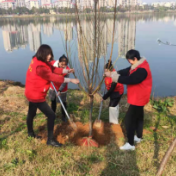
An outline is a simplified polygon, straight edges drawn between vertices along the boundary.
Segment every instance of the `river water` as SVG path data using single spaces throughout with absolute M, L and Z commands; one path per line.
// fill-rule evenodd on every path
M 116 61 L 115 66 L 116 69 L 121 69 L 130 65 L 125 58 L 126 52 L 130 49 L 136 49 L 140 51 L 141 55 L 147 59 L 150 65 L 153 77 L 153 92 L 155 96 L 172 96 L 176 95 L 176 46 L 171 46 L 157 43 L 157 39 L 160 38 L 163 42 L 167 41 L 173 44 L 176 44 L 176 15 L 171 14 L 159 15 L 132 15 L 128 17 L 123 16 L 119 16 L 116 21 L 115 33 L 112 60 Z M 55 60 L 65 53 L 66 42 L 71 50 L 70 59 L 76 58 L 82 58 L 79 45 L 78 44 L 77 39 L 79 35 L 77 32 L 78 25 L 75 19 L 71 19 L 67 20 L 63 18 L 55 17 L 46 17 L 44 18 L 31 19 L 33 18 L 0 19 L 0 79 L 5 79 L 17 81 L 25 84 L 26 71 L 33 56 L 41 44 L 47 44 L 51 46 L 53 50 Z M 101 40 L 100 54 L 107 59 L 109 58 L 111 49 L 113 25 L 113 18 L 105 18 L 102 23 L 106 25 L 100 25 L 103 38 Z M 89 45 L 92 41 L 90 34 L 91 30 L 93 26 L 90 19 L 81 19 L 82 26 L 85 38 L 89 41 Z M 74 85 L 70 84 L 69 88 L 76 88 Z M 93 58 L 90 55 L 90 64 Z M 104 62 L 99 65 L 103 68 Z

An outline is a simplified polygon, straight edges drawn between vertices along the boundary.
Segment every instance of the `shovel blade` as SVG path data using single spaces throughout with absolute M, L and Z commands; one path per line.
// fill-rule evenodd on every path
M 102 121 L 100 120 L 96 120 L 94 123 L 94 127 L 100 128 L 102 124 Z

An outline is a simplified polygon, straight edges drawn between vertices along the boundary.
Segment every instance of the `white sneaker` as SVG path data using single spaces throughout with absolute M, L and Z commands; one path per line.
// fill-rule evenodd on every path
M 139 143 L 143 140 L 140 138 L 139 138 L 135 135 L 134 137 L 134 141 L 137 143 Z
M 133 146 L 128 143 L 124 144 L 126 145 L 120 147 L 120 150 L 135 150 L 135 146 Z

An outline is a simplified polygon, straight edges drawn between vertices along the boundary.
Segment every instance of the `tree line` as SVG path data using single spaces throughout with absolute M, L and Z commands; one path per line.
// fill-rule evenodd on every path
M 15 9 L 9 8 L 8 10 L 0 8 L 0 15 L 4 15 L 19 14 L 50 14 L 50 10 L 51 10 L 56 13 L 75 13 L 75 9 L 73 8 L 53 8 L 49 9 L 45 8 L 38 8 L 38 9 L 34 7 L 30 10 L 28 8 L 24 7 L 18 7 Z M 135 7 L 130 6 L 126 7 L 118 6 L 116 10 L 118 11 L 116 12 L 122 12 L 138 10 L 139 11 L 151 10 L 158 11 L 166 11 L 171 9 L 174 10 L 176 9 L 176 7 L 169 8 L 162 6 L 161 6 L 154 8 L 153 6 L 149 5 L 144 5 L 143 7 L 139 6 L 135 6 Z M 106 7 L 102 7 L 98 10 L 101 12 L 103 12 L 110 13 L 114 11 L 114 8 Z M 85 9 L 79 11 L 81 12 L 92 13 L 94 9 L 88 8 Z

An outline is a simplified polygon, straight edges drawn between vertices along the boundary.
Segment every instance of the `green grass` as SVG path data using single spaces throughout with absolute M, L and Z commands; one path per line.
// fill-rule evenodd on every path
M 170 112 L 168 114 L 158 113 L 155 109 L 145 110 L 145 116 L 144 129 L 150 133 L 145 134 L 142 143 L 136 145 L 136 150 L 125 152 L 119 150 L 119 147 L 113 139 L 107 146 L 96 148 L 87 148 L 75 146 L 71 143 L 68 143 L 61 148 L 54 148 L 41 143 L 39 140 L 31 138 L 27 138 L 26 114 L 18 112 L 8 112 L 4 109 L 1 109 L 0 120 L 0 175 L 7 176 L 25 175 L 48 176 L 108 176 L 153 176 L 155 175 L 161 161 L 171 142 L 176 136 L 176 124 L 175 107 L 171 108 L 169 107 Z M 87 123 L 89 116 L 89 111 L 85 96 L 78 91 L 68 91 L 68 110 L 70 114 L 74 114 L 74 116 L 82 122 Z M 163 175 L 174 176 L 176 172 L 176 149 L 174 149 L 173 153 L 168 162 L 165 168 Z M 35 118 L 34 128 L 36 133 L 38 132 L 38 127 L 42 125 L 46 125 L 46 118 L 40 111 Z M 108 100 L 104 105 L 101 116 L 102 121 L 108 121 Z M 93 121 L 98 117 L 99 103 L 95 101 L 93 112 Z M 120 118 L 120 122 L 123 122 L 127 108 L 121 108 Z M 58 104 L 57 115 L 60 116 L 60 107 Z M 157 127 L 158 131 L 153 131 L 150 127 Z M 60 124 L 61 120 L 57 118 L 55 123 Z M 85 102 L 81 105 L 80 101 L 84 101 Z M 164 128 L 163 126 L 168 126 L 168 128 Z

